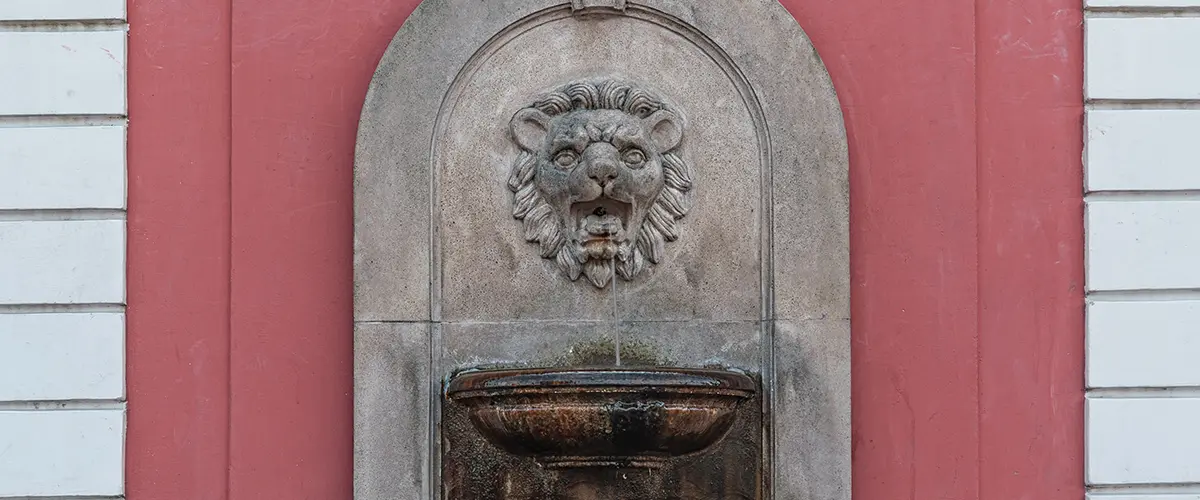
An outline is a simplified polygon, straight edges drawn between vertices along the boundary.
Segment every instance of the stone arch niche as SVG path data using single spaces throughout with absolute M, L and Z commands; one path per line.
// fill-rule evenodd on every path
M 847 146 L 839 105 L 828 74 L 802 28 L 776 0 L 703 1 L 665 0 L 425 0 L 400 29 L 379 65 L 365 100 L 358 133 L 355 169 L 355 499 L 780 499 L 849 500 L 850 496 L 850 357 Z M 702 373 L 678 385 L 688 395 L 727 375 L 748 395 L 702 452 L 660 455 L 651 462 L 609 457 L 545 459 L 530 442 L 501 447 L 459 395 L 466 375 L 512 369 L 592 370 L 624 376 L 666 367 Z M 661 387 L 649 383 L 607 407 L 660 419 L 631 424 L 609 414 L 601 432 L 629 442 L 628 425 L 636 425 L 632 446 L 642 446 L 676 424 L 670 411 L 716 416 L 712 409 L 665 403 Z M 515 418 L 545 402 L 522 399 Z M 569 421 L 571 403 L 547 413 Z M 545 438 L 540 427 L 524 437 Z

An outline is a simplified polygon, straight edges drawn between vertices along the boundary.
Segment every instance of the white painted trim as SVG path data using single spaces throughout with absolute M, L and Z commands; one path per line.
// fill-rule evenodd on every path
M 1085 43 L 1086 142 L 1085 147 L 1086 235 L 1087 345 L 1086 478 L 1089 500 L 1200 500 L 1200 425 L 1200 331 L 1196 327 L 1200 314 L 1200 64 L 1200 0 L 1086 0 Z
M 1086 204 L 1086 217 L 1087 239 L 1086 243 L 1087 261 L 1086 277 L 1088 290 L 1200 289 L 1200 266 L 1196 263 L 1200 252 L 1200 199 L 1189 201 L 1091 201 Z
M 125 414 L 123 410 L 76 410 L 72 411 L 0 411 L 0 446 L 4 453 L 4 460 L 0 460 L 0 496 L 41 496 L 123 495 Z
M 6 257 L 0 261 L 0 304 L 124 303 L 125 287 L 125 225 L 123 221 L 102 220 L 100 221 L 23 222 L 0 221 L 0 254 Z
M 125 126 L 76 126 L 72 127 L 0 127 L 0 209 L 81 209 L 85 208 L 124 209 L 126 200 L 125 158 L 126 150 Z
M 124 326 L 124 313 L 68 313 L 64 314 L 0 314 L 0 382 L 0 401 L 93 400 L 114 400 L 124 398 Z
M 126 61 L 126 32 L 122 30 L 103 31 L 55 32 L 0 32 L 0 82 L 0 115 L 90 114 L 124 115 L 126 111 L 125 93 Z
M 1200 109 L 1131 109 L 1127 110 L 1088 110 L 1087 115 L 1087 161 L 1086 176 L 1087 191 L 1167 191 L 1200 190 L 1200 143 L 1196 134 L 1200 127 Z
M 125 19 L 126 13 L 125 0 L 0 0 L 0 20 L 25 21 L 86 20 L 100 19 L 105 20 Z
M 1088 99 L 1200 99 L 1200 49 L 1200 17 L 1109 17 L 1087 16 L 1085 33 L 1085 88 Z

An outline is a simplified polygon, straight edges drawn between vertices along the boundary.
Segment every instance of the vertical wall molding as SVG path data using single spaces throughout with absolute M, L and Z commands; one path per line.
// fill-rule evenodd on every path
M 1200 441 L 1200 400 L 1192 388 L 1200 385 L 1200 332 L 1194 327 L 1200 319 L 1200 277 L 1194 258 L 1200 247 L 1200 170 L 1196 169 L 1200 150 L 1200 52 L 1200 0 L 1088 0 L 1086 20 L 1086 190 L 1087 387 L 1086 479 L 1091 499 L 1158 500 L 1200 498 L 1200 468 L 1193 454 Z
M 125 496 L 127 500 L 225 500 L 230 498 L 230 376 L 230 241 L 231 47 L 232 17 L 230 0 L 175 1 L 130 0 L 129 149 L 127 364 L 128 420 Z M 277 494 L 262 498 L 293 498 L 297 495 Z M 274 448 L 271 444 L 257 441 L 250 445 Z M 264 480 L 277 480 L 273 474 L 263 474 Z M 289 345 L 297 339 L 278 340 Z M 285 4 L 269 4 L 277 10 Z

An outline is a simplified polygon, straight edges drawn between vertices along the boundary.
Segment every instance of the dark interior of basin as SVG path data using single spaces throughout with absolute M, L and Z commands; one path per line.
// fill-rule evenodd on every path
M 557 469 L 605 467 L 610 468 L 660 468 L 668 459 L 702 452 L 721 440 L 733 426 L 739 405 L 755 395 L 755 381 L 747 375 L 731 371 L 675 368 L 616 368 L 495 370 L 462 373 L 452 379 L 447 388 L 447 398 L 466 407 L 474 428 L 492 444 L 513 455 L 535 458 L 543 467 Z
M 739 372 L 719 370 L 659 367 L 600 367 L 574 368 L 511 369 L 472 371 L 463 372 L 452 378 L 446 393 L 457 399 L 472 391 L 486 391 L 492 394 L 499 394 L 505 391 L 532 391 L 551 388 L 596 388 L 614 391 L 673 390 L 694 389 L 724 391 L 748 396 L 755 391 L 754 381 L 748 376 Z

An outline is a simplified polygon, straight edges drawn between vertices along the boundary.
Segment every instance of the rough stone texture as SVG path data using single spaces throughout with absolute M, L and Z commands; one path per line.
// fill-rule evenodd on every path
M 437 255 L 429 246 L 433 197 L 430 188 L 430 142 L 448 87 L 477 49 L 512 20 L 520 19 L 546 6 L 544 1 L 496 0 L 481 2 L 435 0 L 422 2 L 407 21 L 379 64 L 364 103 L 355 152 L 355 285 L 355 321 L 411 321 L 432 319 L 430 260 Z
M 430 404 L 435 395 L 430 395 L 429 353 L 430 325 L 426 323 L 357 323 L 354 328 L 355 376 L 355 396 L 354 495 L 356 499 L 429 499 L 430 435 Z
M 566 0 L 426 0 L 406 23 L 383 58 L 363 110 L 356 163 L 355 321 L 431 321 L 432 326 L 417 350 L 363 342 L 360 324 L 356 360 L 386 359 L 424 377 L 418 387 L 443 415 L 439 440 L 410 444 L 379 429 L 433 430 L 428 413 L 408 414 L 384 394 L 402 392 L 385 380 L 356 371 L 356 450 L 406 449 L 371 459 L 356 452 L 356 499 L 434 498 L 441 487 L 444 498 L 563 498 L 607 497 L 618 475 L 543 474 L 533 464 L 491 450 L 462 416 L 461 408 L 427 391 L 462 369 L 508 366 L 568 366 L 616 364 L 618 340 L 623 365 L 731 366 L 761 377 L 765 392 L 736 432 L 734 460 L 697 462 L 648 482 L 636 480 L 621 495 L 641 498 L 755 498 L 848 500 L 850 459 L 848 192 L 846 142 L 836 95 L 818 56 L 791 16 L 773 0 L 699 3 L 692 0 L 629 0 L 622 15 L 573 16 Z M 564 278 L 562 269 L 524 238 L 507 180 L 518 151 L 507 127 L 515 114 L 543 92 L 578 78 L 616 76 L 643 82 L 676 105 L 687 123 L 681 151 L 694 170 L 693 204 L 679 224 L 680 239 L 666 245 L 664 262 L 603 288 Z M 427 466 L 443 472 L 442 484 L 415 486 L 407 472 L 384 480 L 373 474 Z M 753 474 L 691 488 L 687 480 L 748 471 Z M 772 408 L 768 443 L 761 440 L 761 405 Z M 768 444 L 776 448 L 765 463 L 753 452 Z M 588 14 L 615 11 L 589 2 Z
M 848 320 L 807 320 L 798 322 L 777 321 L 775 331 L 775 404 L 772 418 L 774 433 L 774 479 L 776 483 L 776 498 L 792 500 L 851 500 L 850 470 L 851 466 L 850 343 L 850 324 Z
M 693 208 L 680 223 L 682 238 L 666 246 L 665 264 L 648 270 L 631 282 L 619 280 L 614 284 L 624 306 L 619 314 L 628 319 L 759 319 L 760 309 L 758 258 L 760 169 L 759 150 L 749 113 L 730 80 L 698 47 L 645 21 L 624 17 L 599 19 L 585 24 L 569 17 L 544 24 L 521 34 L 481 62 L 461 89 L 451 94 L 445 135 L 435 139 L 440 177 L 443 318 L 447 320 L 552 319 L 601 319 L 612 315 L 611 290 L 596 290 L 584 283 L 565 280 L 557 266 L 538 257 L 536 245 L 524 241 L 519 222 L 513 219 L 507 179 L 517 148 L 507 136 L 508 120 L 537 94 L 584 74 L 622 74 L 650 84 L 677 103 L 688 121 L 683 154 L 696 172 Z M 527 55 L 541 51 L 556 56 L 530 67 Z M 651 47 L 655 50 L 627 51 L 629 46 Z M 687 78 L 681 78 L 680 68 L 687 68 Z
M 800 31 L 794 19 L 773 0 L 733 2 L 721 9 L 694 9 L 695 25 L 732 55 L 759 98 L 771 138 L 771 192 L 772 196 L 774 317 L 781 319 L 827 318 L 849 318 L 849 195 L 847 146 L 840 108 L 831 81 L 810 41 Z M 747 30 L 729 30 L 730 26 L 754 27 Z M 773 4 L 769 10 L 762 4 Z
M 676 221 L 686 216 L 692 205 L 693 169 L 682 155 L 681 144 L 686 129 L 684 117 L 675 105 L 642 82 L 609 76 L 569 81 L 517 112 L 510 123 L 510 133 L 521 150 L 511 167 L 507 185 L 513 193 L 513 217 L 523 221 L 524 240 L 538 243 L 541 257 L 556 260 L 564 275 L 574 281 L 585 276 L 596 288 L 605 288 L 614 277 L 634 281 L 646 268 L 665 262 L 665 247 L 679 237 Z
M 442 323 L 442 376 L 450 376 L 455 370 L 476 367 L 527 367 L 575 366 L 593 364 L 611 364 L 615 362 L 614 338 L 612 325 L 604 322 L 514 322 Z
M 757 373 L 761 371 L 762 349 L 762 322 L 755 321 L 722 322 L 710 321 L 641 321 L 619 323 L 618 328 L 622 341 L 623 360 L 627 363 L 642 358 L 652 358 L 659 364 L 670 366 L 716 367 L 729 367 Z
M 616 363 L 615 341 L 621 340 L 622 365 L 713 367 L 720 365 L 758 373 L 762 355 L 761 321 L 736 322 L 684 321 L 644 322 L 516 322 L 442 323 L 442 370 L 440 376 L 448 377 L 457 370 L 482 367 L 536 367 L 612 365 Z

